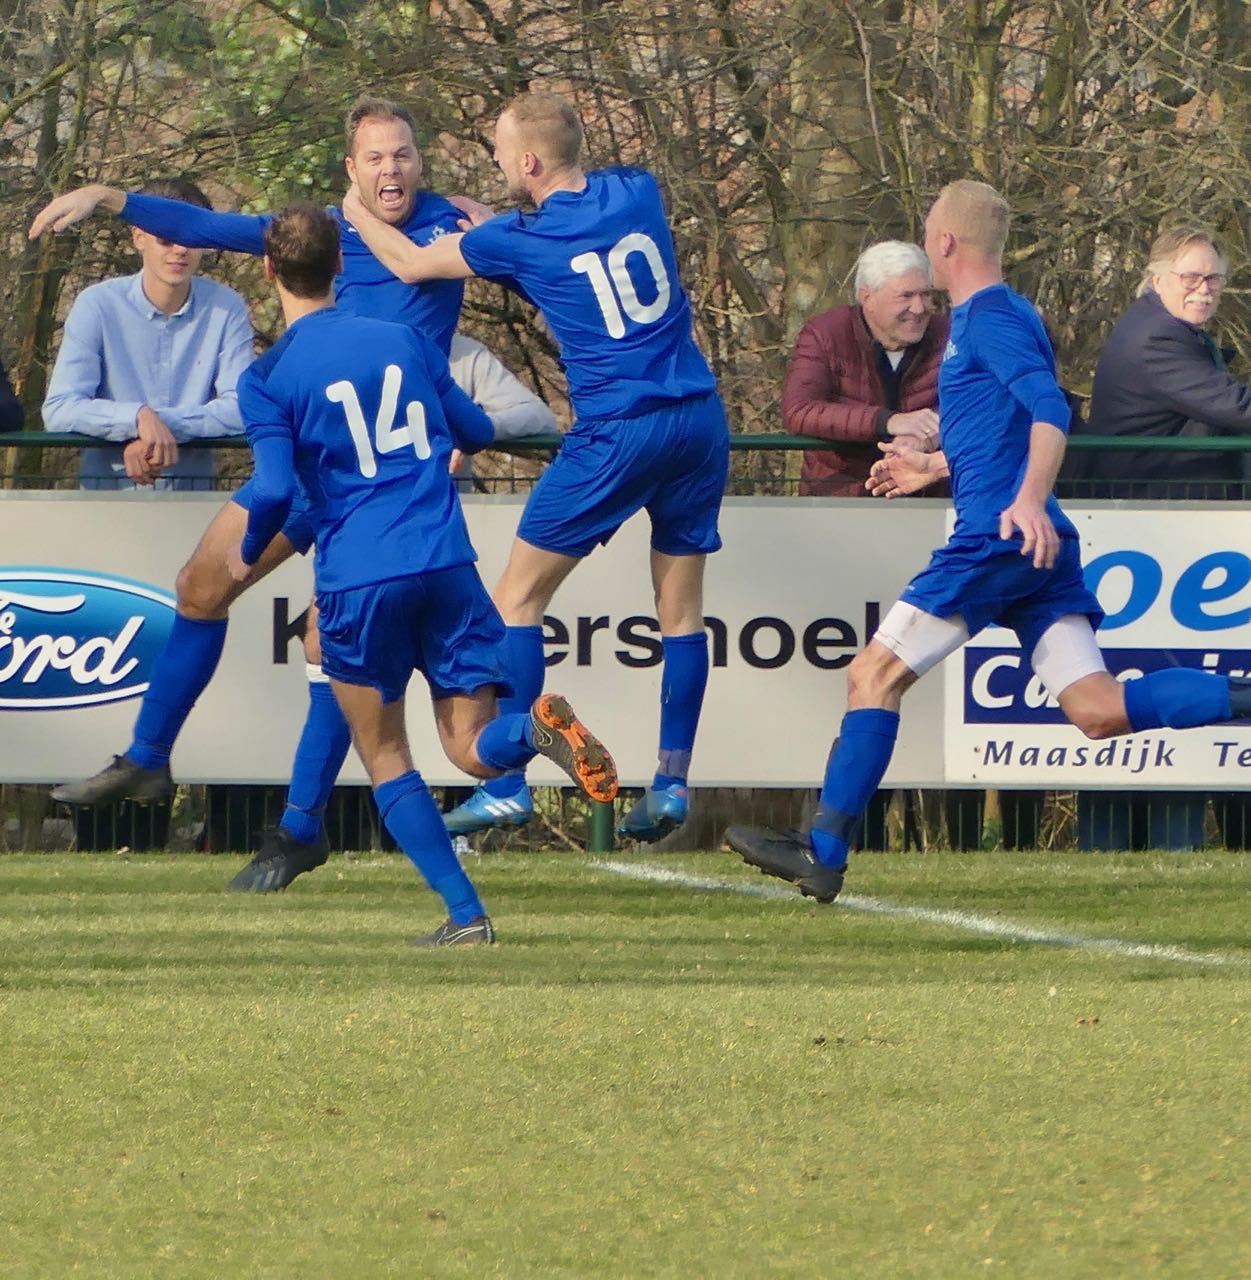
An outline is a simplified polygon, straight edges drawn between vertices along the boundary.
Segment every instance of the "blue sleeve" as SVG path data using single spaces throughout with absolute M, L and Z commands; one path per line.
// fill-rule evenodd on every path
M 967 329 L 976 353 L 993 375 L 1030 414 L 1032 422 L 1046 422 L 1067 434 L 1071 419 L 1071 408 L 1057 381 L 1054 362 L 1039 345 L 1040 335 L 1031 328 L 1016 311 L 1008 307 L 978 311 Z
M 282 529 L 294 500 L 296 489 L 292 441 L 276 436 L 268 436 L 252 445 L 255 465 L 250 491 L 247 526 L 242 540 L 241 553 L 243 561 L 249 565 L 255 564 L 267 546 Z
M 239 381 L 239 402 L 254 460 L 254 472 L 251 483 L 247 525 L 242 542 L 241 553 L 245 564 L 255 564 L 268 544 L 283 527 L 295 497 L 297 485 L 294 460 L 294 436 L 289 416 L 252 368 Z
M 182 201 L 129 192 L 120 216 L 125 221 L 151 234 L 187 247 L 220 249 L 262 255 L 264 251 L 264 230 L 272 215 L 248 215 L 216 212 Z
M 440 400 L 456 446 L 466 453 L 474 453 L 492 444 L 495 437 L 494 426 L 484 410 L 469 397 L 451 378 L 449 373 L 447 388 L 440 390 Z
M 514 235 L 524 234 L 519 217 L 515 212 L 500 215 L 476 226 L 464 233 L 460 242 L 460 250 L 466 262 L 477 276 L 500 283 L 529 300 L 529 296 L 514 273 L 517 265 L 517 255 L 510 242 Z

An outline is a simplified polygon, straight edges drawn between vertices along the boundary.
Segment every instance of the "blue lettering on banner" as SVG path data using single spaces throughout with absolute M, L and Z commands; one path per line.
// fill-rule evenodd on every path
M 174 619 L 174 597 L 150 585 L 102 573 L 33 567 L 0 567 L 0 709 L 47 710 L 93 706 L 140 696 L 147 688 L 150 668 L 167 641 Z
M 1243 596 L 1240 602 L 1233 601 L 1251 585 L 1251 557 L 1238 550 L 1217 550 L 1200 557 L 1180 572 L 1166 597 L 1172 619 L 1190 631 L 1209 632 L 1245 627 L 1251 619 L 1251 597 Z M 1135 549 L 1120 549 L 1097 556 L 1083 568 L 1088 588 L 1097 596 L 1107 575 L 1122 578 L 1128 573 L 1129 590 L 1123 605 L 1109 610 L 1101 629 L 1105 632 L 1130 625 L 1143 617 L 1165 591 L 1164 572 L 1159 562 L 1149 553 Z
M 993 648 L 968 647 L 964 648 L 964 719 L 966 724 L 1061 724 L 1067 722 L 1054 699 L 1049 696 L 1026 662 L 1019 648 Z M 1123 679 L 1174 666 L 1193 668 L 1233 676 L 1245 676 L 1251 669 L 1251 650 L 1157 649 L 1102 649 L 1111 674 Z

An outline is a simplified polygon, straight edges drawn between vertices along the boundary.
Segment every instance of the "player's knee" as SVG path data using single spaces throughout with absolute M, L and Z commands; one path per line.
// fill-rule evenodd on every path
M 1060 706 L 1068 720 L 1088 738 L 1097 741 L 1119 736 L 1131 730 L 1126 711 L 1123 688 L 1118 682 L 1101 672 L 1068 687 L 1059 697 Z
M 497 775 L 498 771 L 485 765 L 480 760 L 472 747 L 477 735 L 451 742 L 445 742 L 445 753 L 452 764 L 463 772 L 475 778 L 486 779 Z
M 230 599 L 228 575 L 214 573 L 207 569 L 203 562 L 193 558 L 180 571 L 176 580 L 176 610 L 185 617 L 201 620 L 215 619 L 226 615 Z
M 863 703 L 864 700 L 873 700 L 889 692 L 892 684 L 890 669 L 877 660 L 872 651 L 866 649 L 855 657 L 847 669 L 847 689 L 849 702 Z

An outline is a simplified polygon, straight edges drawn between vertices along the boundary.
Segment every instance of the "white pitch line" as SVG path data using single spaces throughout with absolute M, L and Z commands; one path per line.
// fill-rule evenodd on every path
M 1196 953 L 1177 946 L 1132 942 L 1036 928 L 957 910 L 902 905 L 854 894 L 839 894 L 836 905 L 847 909 L 946 926 L 977 934 L 1028 943 L 1205 966 L 1247 967 L 1251 958 L 1221 953 Z M 629 878 L 713 892 L 727 892 L 770 899 L 796 901 L 798 891 L 770 883 L 754 884 L 697 876 L 647 864 L 595 859 L 593 866 Z

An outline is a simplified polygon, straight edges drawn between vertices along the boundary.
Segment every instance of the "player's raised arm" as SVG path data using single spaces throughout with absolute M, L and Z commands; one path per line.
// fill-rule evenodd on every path
M 98 207 L 114 214 L 120 214 L 126 202 L 126 191 L 101 184 L 89 184 L 56 197 L 40 210 L 33 221 L 28 233 L 29 238 L 33 240 L 46 233 L 53 233 L 65 230 L 90 216 Z
M 370 213 L 353 184 L 345 197 L 342 205 L 344 216 L 379 260 L 400 279 L 410 284 L 435 279 L 463 279 L 474 274 L 460 252 L 460 234 L 440 236 L 427 246 L 417 246 L 399 230 Z

